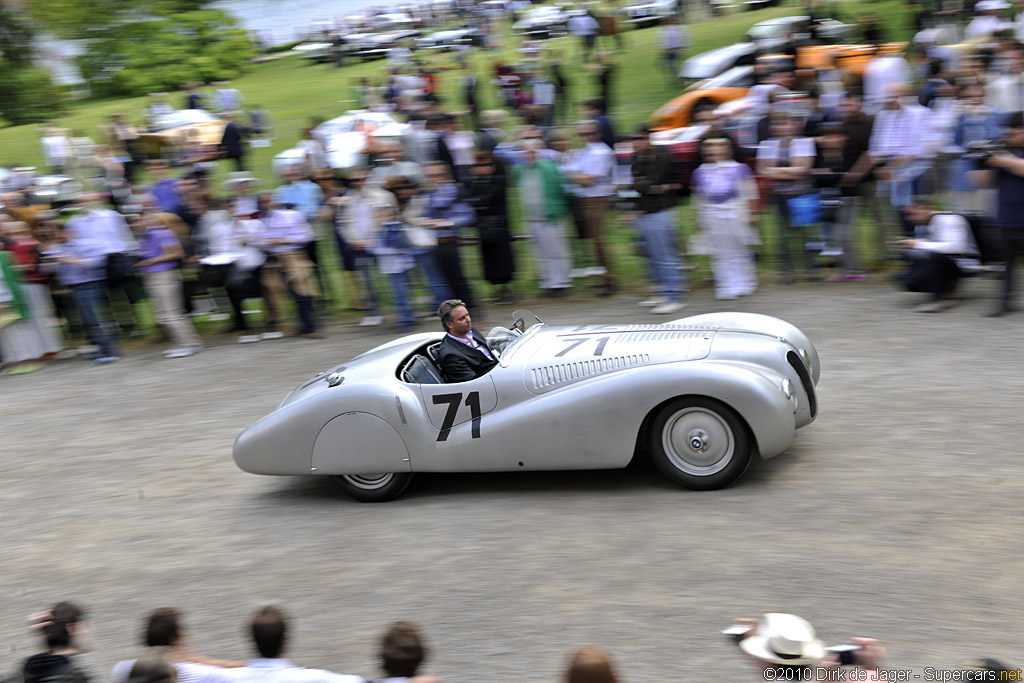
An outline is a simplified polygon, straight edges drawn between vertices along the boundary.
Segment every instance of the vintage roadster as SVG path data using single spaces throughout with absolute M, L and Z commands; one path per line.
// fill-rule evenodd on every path
M 392 500 L 406 488 L 415 472 L 491 472 L 529 470 L 615 469 L 625 467 L 638 452 L 648 452 L 659 470 L 675 482 L 695 490 L 726 487 L 744 473 L 755 454 L 768 459 L 786 450 L 798 429 L 813 421 L 818 411 L 815 389 L 820 370 L 818 351 L 803 332 L 782 320 L 757 314 L 723 313 L 694 316 L 666 324 L 549 326 L 525 311 L 516 311 L 512 328 L 493 328 L 487 341 L 500 362 L 488 374 L 464 383 L 446 383 L 435 357 L 443 332 L 411 335 L 389 342 L 309 379 L 283 399 L 278 408 L 245 430 L 234 443 L 234 461 L 246 472 L 270 475 L 328 475 L 357 501 Z

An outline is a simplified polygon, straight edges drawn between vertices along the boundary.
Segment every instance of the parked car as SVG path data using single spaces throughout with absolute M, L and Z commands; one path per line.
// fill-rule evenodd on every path
M 758 23 L 751 27 L 747 34 L 748 41 L 757 44 L 758 48 L 763 51 L 776 49 L 782 46 L 790 32 L 808 26 L 811 20 L 810 16 L 788 16 L 766 20 Z M 857 27 L 851 24 L 846 24 L 833 19 L 820 19 L 816 31 L 817 37 L 821 40 L 832 43 L 840 43 L 847 39 L 855 32 Z
M 220 145 L 227 122 L 202 109 L 182 109 L 156 118 L 147 131 L 141 134 L 139 139 L 142 149 L 149 158 L 175 158 L 177 150 L 186 143 L 207 147 Z
M 415 41 L 420 35 L 419 30 L 402 29 L 383 33 L 371 34 L 362 38 L 354 52 L 355 56 L 364 61 L 385 58 L 389 49 L 400 45 L 408 45 L 415 46 Z
M 527 12 L 523 18 L 513 24 L 512 29 L 513 34 L 526 36 L 536 39 L 544 39 L 566 34 L 567 30 L 566 25 L 570 15 L 558 7 L 541 6 Z
M 74 202 L 87 187 L 79 178 L 63 175 L 44 175 L 34 177 L 31 184 L 27 190 L 27 199 L 29 204 L 36 205 L 44 205 L 51 208 L 56 208 L 68 205 Z
M 440 31 L 418 38 L 416 44 L 416 49 L 443 51 L 452 50 L 461 45 L 483 46 L 484 34 L 479 28 L 469 28 L 459 28 Z
M 750 313 L 714 313 L 676 320 L 666 324 L 548 326 L 527 311 L 516 311 L 512 328 L 493 328 L 486 341 L 499 363 L 485 375 L 462 383 L 447 383 L 436 357 L 443 333 L 423 333 L 396 339 L 314 376 L 284 398 L 275 410 L 245 430 L 234 443 L 233 458 L 242 471 L 267 475 L 331 476 L 353 499 L 370 502 L 391 500 L 402 493 L 416 472 L 481 472 L 612 469 L 625 468 L 638 453 L 648 454 L 661 472 L 677 484 L 694 489 L 717 489 L 737 481 L 755 457 L 771 458 L 788 449 L 798 429 L 811 423 L 819 412 L 815 390 L 821 367 L 814 344 L 796 327 L 779 319 Z
M 363 110 L 350 110 L 340 116 L 320 124 L 314 131 L 326 142 L 327 160 L 333 169 L 348 169 L 366 162 L 366 154 L 374 150 L 385 141 L 399 140 L 408 128 L 408 124 L 401 123 L 388 113 Z M 305 156 L 302 148 L 296 147 L 277 154 L 272 161 L 272 170 L 281 176 L 286 168 L 297 163 L 303 163 Z
M 754 66 L 740 66 L 735 67 L 718 77 L 697 82 L 688 88 L 681 94 L 660 107 L 651 116 L 650 121 L 653 128 L 657 130 L 665 130 L 685 127 L 689 126 L 693 110 L 699 106 L 716 107 L 724 103 L 745 96 L 748 90 L 755 84 Z
M 749 42 L 743 42 L 722 47 L 695 55 L 684 61 L 678 74 L 679 79 L 689 85 L 702 80 L 716 77 L 737 66 L 745 66 L 754 64 L 758 49 L 755 43 Z
M 621 12 L 626 17 L 624 22 L 637 28 L 642 28 L 656 25 L 665 18 L 678 16 L 679 8 L 679 0 L 646 0 L 625 6 Z

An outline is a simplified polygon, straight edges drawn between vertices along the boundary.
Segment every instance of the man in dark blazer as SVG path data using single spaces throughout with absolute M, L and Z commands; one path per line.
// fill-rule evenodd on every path
M 494 354 L 488 347 L 484 337 L 479 331 L 472 328 L 471 319 L 465 304 L 459 299 L 449 299 L 442 303 L 438 310 L 438 315 L 446 332 L 439 350 L 439 361 L 445 381 L 455 383 L 470 381 L 487 373 L 498 363 Z
M 234 114 L 229 114 L 225 116 L 227 120 L 222 139 L 219 145 L 222 157 L 234 160 L 236 171 L 241 171 L 245 170 L 245 163 L 244 158 L 245 154 L 244 141 L 244 132 L 240 125 L 236 122 L 236 118 Z

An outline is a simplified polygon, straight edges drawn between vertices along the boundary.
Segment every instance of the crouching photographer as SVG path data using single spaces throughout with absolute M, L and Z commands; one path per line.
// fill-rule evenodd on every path
M 1013 310 L 1012 301 L 1014 270 L 1017 255 L 1024 253 L 1024 113 L 1018 111 L 1009 116 L 1003 142 L 1005 149 L 989 148 L 978 155 L 977 163 L 980 170 L 971 172 L 971 181 L 977 187 L 995 187 L 997 192 L 996 225 L 1000 227 L 1005 265 L 1002 297 L 997 307 L 990 316 L 1000 316 Z
M 907 250 L 907 257 L 910 264 L 908 270 L 898 278 L 909 291 L 926 293 L 929 297 L 913 310 L 917 312 L 935 313 L 950 307 L 954 304 L 952 297 L 958 282 L 966 271 L 979 266 L 979 251 L 975 242 L 969 220 L 958 214 L 939 212 L 930 207 L 923 198 L 914 198 L 904 211 L 907 221 L 915 227 L 915 238 L 899 239 L 895 244 Z
M 853 667 L 861 672 L 853 680 L 866 681 L 880 681 L 877 671 L 886 651 L 878 641 L 870 638 L 852 638 L 849 644 L 827 648 L 808 621 L 794 614 L 782 613 L 764 613 L 759 620 L 738 618 L 735 625 L 723 631 L 754 661 L 762 676 L 761 680 L 773 681 L 825 681 L 840 680 L 835 673 L 841 667 Z

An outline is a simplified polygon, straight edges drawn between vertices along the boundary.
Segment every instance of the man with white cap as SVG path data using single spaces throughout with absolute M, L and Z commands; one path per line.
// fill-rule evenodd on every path
M 764 614 L 759 620 L 737 619 L 740 629 L 744 624 L 750 628 L 736 635 L 739 647 L 756 662 L 764 680 L 784 680 L 825 681 L 837 680 L 836 671 L 841 664 L 856 666 L 863 674 L 849 680 L 878 681 L 877 668 L 886 651 L 877 640 L 869 638 L 852 638 L 849 647 L 826 649 L 823 642 L 817 637 L 814 627 L 806 620 L 794 614 L 769 612 Z M 838 649 L 848 650 L 848 661 L 839 656 Z M 737 633 L 732 628 L 727 633 Z
M 1000 12 L 1012 6 L 1004 0 L 981 0 L 975 4 L 975 10 L 977 14 L 967 26 L 965 30 L 965 40 L 979 39 L 983 40 L 1006 28 L 1013 26 L 1001 18 Z

